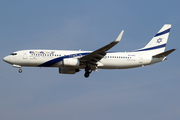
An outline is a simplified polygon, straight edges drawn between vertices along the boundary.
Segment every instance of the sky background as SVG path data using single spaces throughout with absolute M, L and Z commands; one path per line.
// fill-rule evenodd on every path
M 142 120 L 180 120 L 180 80 L 179 47 L 180 43 L 179 39 L 180 23 L 180 1 L 174 0 L 151 0 L 147 1 L 141 0 L 93 0 L 89 1 L 73 0 L 64 1 L 60 0 L 0 0 L 0 93 L 0 119 L 3 120 L 78 120 Z M 166 50 L 177 48 L 177 50 L 168 56 L 168 60 L 154 65 L 138 68 L 122 70 L 101 70 L 92 73 L 88 79 L 84 78 L 84 70 L 74 75 L 64 75 L 58 73 L 58 68 L 49 68 L 23 67 L 23 72 L 20 74 L 17 69 L 6 63 L 1 59 L 15 51 L 26 49 L 44 49 L 67 50 L 95 50 L 107 44 L 116 39 L 121 30 L 125 30 L 124 34 L 120 43 L 114 47 L 109 51 L 130 51 L 144 47 L 149 41 L 159 30 L 165 24 L 172 24 L 172 28 L 170 32 L 168 44 L 166 46 Z

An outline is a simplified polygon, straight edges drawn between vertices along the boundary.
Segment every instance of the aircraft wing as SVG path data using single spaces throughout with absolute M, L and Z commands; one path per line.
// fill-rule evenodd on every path
M 91 52 L 91 53 L 80 58 L 80 61 L 84 63 L 85 61 L 85 63 L 89 63 L 94 65 L 106 55 L 106 51 L 107 51 L 117 44 L 121 39 L 123 34 L 124 30 L 123 30 L 116 39 L 117 40 L 115 40 L 107 45 L 95 51 Z

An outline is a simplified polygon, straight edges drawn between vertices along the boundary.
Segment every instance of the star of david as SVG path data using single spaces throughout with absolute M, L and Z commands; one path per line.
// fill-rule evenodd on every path
M 162 38 L 158 38 L 160 39 L 157 39 L 157 43 L 158 43 L 162 42 Z

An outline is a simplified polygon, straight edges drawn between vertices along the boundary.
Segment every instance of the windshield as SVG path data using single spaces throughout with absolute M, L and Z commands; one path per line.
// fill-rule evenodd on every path
M 17 55 L 17 53 L 12 53 L 9 55 Z

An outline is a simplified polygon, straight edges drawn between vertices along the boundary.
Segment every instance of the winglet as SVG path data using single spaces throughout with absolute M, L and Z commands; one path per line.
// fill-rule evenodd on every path
M 119 42 L 121 39 L 124 32 L 124 30 L 121 31 L 121 32 L 114 42 Z

